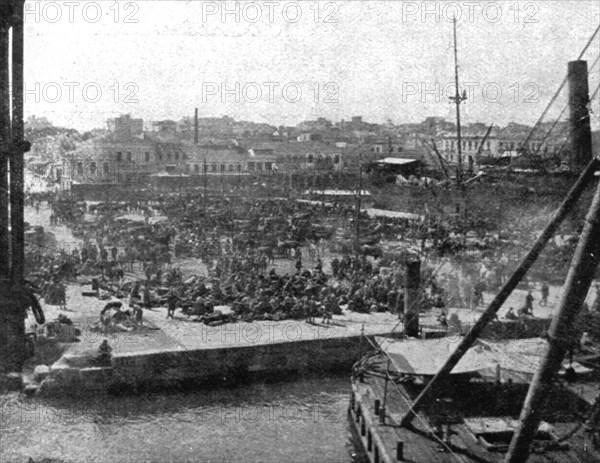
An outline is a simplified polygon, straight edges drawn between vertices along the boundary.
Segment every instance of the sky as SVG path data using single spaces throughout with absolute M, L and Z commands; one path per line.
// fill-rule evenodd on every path
M 285 126 L 323 116 L 336 121 L 361 115 L 366 122 L 416 123 L 431 115 L 454 120 L 456 110 L 448 97 L 454 94 L 453 20 L 456 16 L 460 88 L 468 93 L 461 107 L 463 121 L 502 125 L 512 121 L 533 126 L 566 76 L 568 62 L 577 59 L 600 22 L 600 1 L 459 1 L 455 2 L 417 1 L 286 1 L 224 2 L 191 0 L 119 1 L 43 1 L 26 1 L 25 48 L 25 115 L 44 116 L 57 125 L 84 130 L 105 126 L 106 119 L 123 113 L 149 120 L 176 119 L 193 115 L 196 107 L 201 117 L 228 117 Z M 583 56 L 588 62 L 590 95 L 600 82 L 600 63 L 591 66 L 600 54 L 600 33 Z M 566 86 L 544 120 L 556 119 L 567 102 Z M 599 126 L 600 95 L 592 103 L 592 126 Z

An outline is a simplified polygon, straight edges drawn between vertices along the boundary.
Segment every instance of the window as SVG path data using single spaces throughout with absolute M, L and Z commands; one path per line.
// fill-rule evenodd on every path
M 234 165 L 230 163 L 227 166 L 227 170 L 230 172 L 234 171 Z
M 226 165 L 225 163 L 221 163 L 220 166 L 220 172 L 223 173 L 226 171 Z
M 77 166 L 76 167 L 77 171 L 77 175 L 82 176 L 83 176 L 84 172 L 83 167 L 83 163 L 81 162 L 77 162 Z
M 170 161 L 172 157 L 172 155 L 169 151 L 169 153 L 167 153 L 167 160 L 168 160 Z
M 132 154 L 131 152 L 127 152 L 127 161 L 130 162 L 132 161 Z
M 248 162 L 247 165 L 248 171 L 255 171 L 256 169 L 256 163 L 254 162 Z
M 89 171 L 91 176 L 96 176 L 97 172 L 97 167 L 96 162 L 91 162 L 90 165 Z
M 150 160 L 150 154 L 149 152 L 145 152 L 145 162 L 149 162 Z
M 120 151 L 116 153 L 116 158 L 117 162 L 122 162 L 123 160 L 122 151 L 121 153 Z
M 307 155 L 307 162 L 309 163 L 313 163 L 314 161 L 314 155 L 311 153 Z
M 236 170 L 237 172 L 241 172 L 242 168 L 242 167 L 241 163 L 236 163 Z
M 179 159 L 179 154 L 177 151 L 174 155 L 175 160 L 178 161 Z
M 195 172 L 199 172 L 200 171 L 200 167 L 199 164 L 194 164 L 194 170 Z
M 271 171 L 272 169 L 273 163 L 271 162 L 265 162 L 264 164 L 266 172 L 267 171 Z
M 108 162 L 104 162 L 103 165 L 103 174 L 106 176 L 110 175 L 109 174 L 109 164 Z
M 333 158 L 333 163 L 335 164 L 339 164 L 340 160 L 340 156 L 339 154 L 335 154 Z

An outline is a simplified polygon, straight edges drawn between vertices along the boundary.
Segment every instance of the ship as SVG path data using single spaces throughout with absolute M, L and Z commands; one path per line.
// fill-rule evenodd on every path
M 519 421 L 519 415 L 533 377 L 540 365 L 546 342 L 540 338 L 504 340 L 479 340 L 469 349 L 448 378 L 423 405 L 408 424 L 402 424 L 414 403 L 456 347 L 458 340 L 450 335 L 442 338 L 401 340 L 382 337 L 374 338 L 373 350 L 354 365 L 348 416 L 357 442 L 370 463 L 412 462 L 417 463 L 484 462 L 495 463 L 504 461 Z M 541 421 L 533 439 L 529 462 L 600 462 L 600 383 L 599 356 L 589 354 L 581 361 L 565 361 L 557 380 L 552 386 L 549 399 L 541 414 Z

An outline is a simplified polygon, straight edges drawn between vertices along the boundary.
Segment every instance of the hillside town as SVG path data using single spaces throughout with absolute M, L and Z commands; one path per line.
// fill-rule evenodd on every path
M 54 127 L 47 119 L 31 116 L 26 123 L 26 130 L 33 143 L 27 158 L 27 166 L 33 172 L 58 183 L 62 189 L 69 189 L 72 183 L 110 183 L 133 177 L 138 181 L 162 173 L 196 176 L 203 175 L 237 175 L 258 172 L 289 174 L 297 172 L 357 172 L 360 158 L 363 163 L 400 159 L 413 168 L 419 165 L 419 172 L 441 173 L 445 166 L 451 168 L 457 166 L 456 149 L 457 137 L 455 124 L 440 117 L 429 117 L 419 124 L 376 124 L 365 122 L 360 116 L 334 123 L 324 118 L 302 122 L 294 127 L 276 126 L 235 120 L 229 117 L 213 118 L 186 117 L 180 120 L 145 121 L 126 114 L 106 121 L 106 128 L 80 133 L 73 129 Z M 568 166 L 567 122 L 541 124 L 535 128 L 513 123 L 503 127 L 488 126 L 483 123 L 474 123 L 462 128 L 461 140 L 465 163 L 477 170 L 488 165 L 507 165 L 531 169 L 557 170 Z M 598 131 L 593 133 L 593 142 L 596 147 L 600 139 Z M 528 139 L 527 146 L 523 146 L 524 139 Z

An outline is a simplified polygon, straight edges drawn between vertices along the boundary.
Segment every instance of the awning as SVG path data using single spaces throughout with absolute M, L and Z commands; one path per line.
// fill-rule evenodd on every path
M 387 157 L 382 159 L 375 161 L 376 163 L 381 164 L 402 165 L 406 165 L 419 162 L 418 161 L 417 159 L 403 158 L 399 158 Z
M 383 351 L 390 359 L 394 367 L 399 373 L 426 376 L 433 376 L 437 373 L 457 347 L 459 339 L 453 338 L 445 338 L 425 340 L 419 340 L 391 341 L 387 338 L 377 337 L 376 341 L 381 346 Z M 453 374 L 475 373 L 483 369 L 494 368 L 497 362 L 494 355 L 487 348 L 477 343 L 464 355 L 452 371 Z
M 381 209 L 372 208 L 364 209 L 370 217 L 379 217 L 398 218 L 410 220 L 418 220 L 422 221 L 425 217 L 421 215 L 405 212 L 393 211 Z
M 357 191 L 351 190 L 334 190 L 326 189 L 324 190 L 308 190 L 304 191 L 304 195 L 317 194 L 328 196 L 353 196 L 357 194 Z M 367 190 L 361 190 L 361 196 L 371 196 L 371 193 Z
M 540 338 L 495 341 L 477 340 L 452 370 L 452 374 L 477 373 L 491 373 L 499 366 L 501 370 L 529 375 L 533 375 L 538 370 L 547 347 L 546 341 Z M 440 369 L 459 344 L 460 338 L 453 337 L 424 340 L 407 340 L 401 341 L 380 337 L 376 337 L 377 344 L 381 346 L 383 351 L 390 359 L 394 367 L 399 373 L 426 376 L 434 376 Z M 591 371 L 574 361 L 572 366 L 578 374 Z M 563 368 L 569 365 L 564 363 Z

